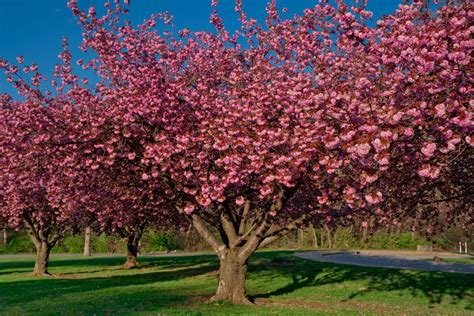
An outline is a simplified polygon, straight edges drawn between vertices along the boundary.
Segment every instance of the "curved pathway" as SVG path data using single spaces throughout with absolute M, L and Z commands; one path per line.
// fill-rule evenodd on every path
M 467 255 L 459 255 L 447 253 L 435 253 L 407 251 L 328 251 L 308 251 L 306 252 L 296 252 L 295 256 L 306 259 L 317 261 L 361 266 L 390 268 L 419 270 L 464 273 L 474 274 L 474 265 L 457 263 L 441 262 L 432 261 L 434 257 L 443 258 L 473 258 Z

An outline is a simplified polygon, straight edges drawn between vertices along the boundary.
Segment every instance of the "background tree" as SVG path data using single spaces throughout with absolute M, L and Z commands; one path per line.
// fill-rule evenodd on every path
M 70 212 L 63 208 L 53 203 L 50 197 L 58 192 L 61 188 L 57 186 L 57 177 L 62 177 L 61 170 L 56 163 L 60 153 L 51 146 L 44 146 L 45 143 L 54 143 L 60 135 L 52 130 L 58 130 L 58 123 L 55 119 L 54 109 L 26 101 L 21 103 L 13 102 L 6 104 L 2 104 L 0 112 L 2 124 L 0 128 L 0 185 L 1 195 L 4 200 L 1 206 L 1 213 L 12 227 L 17 228 L 24 224 L 36 248 L 37 255 L 33 275 L 46 275 L 50 251 L 78 219 L 74 211 Z

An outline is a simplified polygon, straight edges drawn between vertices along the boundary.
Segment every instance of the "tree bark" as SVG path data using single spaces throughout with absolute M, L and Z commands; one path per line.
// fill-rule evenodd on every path
M 297 233 L 298 231 L 298 248 L 300 249 L 304 249 L 305 244 L 304 231 L 302 228 L 298 228 Z
M 248 262 L 248 258 L 244 259 L 239 258 L 240 248 L 226 249 L 220 260 L 219 281 L 216 293 L 210 300 L 213 301 L 223 300 L 239 304 L 252 304 L 248 299 L 246 295 L 245 286 Z
M 4 246 L 5 245 L 9 242 L 8 241 L 7 228 L 5 227 L 3 227 L 3 236 L 2 240 Z
M 332 243 L 331 232 L 330 228 L 326 225 L 324 225 L 325 229 L 326 229 L 327 235 L 328 249 L 332 249 Z
M 139 266 L 138 259 L 137 260 L 138 252 L 138 241 L 132 238 L 129 238 L 127 242 L 127 256 L 125 264 L 124 262 L 124 267 L 127 268 L 134 268 Z
M 45 243 L 44 241 L 37 244 L 35 244 L 36 248 L 36 259 L 34 269 L 32 275 L 35 276 L 40 276 L 51 275 L 48 271 L 49 257 L 52 246 L 46 242 Z
M 258 249 L 266 246 L 295 230 L 307 220 L 311 214 L 307 214 L 281 227 L 275 223 L 273 212 L 281 210 L 283 203 L 283 190 L 280 195 L 280 199 L 271 205 L 268 212 L 248 223 L 247 213 L 251 203 L 246 202 L 241 214 L 237 213 L 235 217 L 225 203 L 216 210 L 221 211 L 220 216 L 220 224 L 213 221 L 206 222 L 205 217 L 194 213 L 189 215 L 194 227 L 198 232 L 215 251 L 220 261 L 219 280 L 217 290 L 211 301 L 222 300 L 239 304 L 252 304 L 252 302 L 247 298 L 245 288 L 248 260 L 253 253 Z M 213 231 L 209 229 L 208 225 L 215 227 L 220 234 L 221 240 L 217 239 Z M 291 195 L 284 197 L 287 198 L 291 197 Z
M 312 225 L 310 226 L 313 238 L 313 247 L 316 249 L 318 249 L 318 238 L 315 227 L 313 226 L 315 225 Z
M 88 225 L 85 229 L 84 246 L 83 256 L 91 256 L 91 229 Z
M 321 227 L 320 232 L 320 244 L 322 248 L 325 248 L 326 245 L 325 244 L 324 231 Z

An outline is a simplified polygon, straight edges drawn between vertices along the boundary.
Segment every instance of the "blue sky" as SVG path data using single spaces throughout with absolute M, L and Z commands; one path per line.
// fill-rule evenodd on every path
M 68 38 L 73 54 L 77 56 L 77 48 L 81 39 L 81 32 L 75 20 L 66 5 L 67 0 L 0 0 L 0 57 L 13 62 L 18 55 L 24 56 L 27 64 L 34 63 L 38 64 L 40 71 L 49 76 L 54 66 L 58 61 L 57 56 L 61 49 L 61 40 L 64 35 Z M 176 29 L 187 28 L 194 30 L 213 30 L 209 24 L 210 0 L 131 0 L 130 11 L 128 18 L 137 24 L 154 13 L 167 11 L 174 16 L 174 22 Z M 374 12 L 374 20 L 381 15 L 393 13 L 402 0 L 369 0 L 368 9 Z M 234 11 L 234 0 L 220 0 L 219 11 L 226 26 L 231 29 L 238 27 L 237 17 Z M 254 17 L 261 21 L 265 18 L 265 6 L 269 0 L 243 0 L 244 9 L 249 17 Z M 301 13 L 304 8 L 311 7 L 318 3 L 318 0 L 278 0 L 278 6 L 288 8 L 288 14 Z M 78 0 L 80 7 L 86 9 L 92 4 L 102 9 L 103 0 Z M 7 82 L 0 76 L 0 92 L 14 93 Z

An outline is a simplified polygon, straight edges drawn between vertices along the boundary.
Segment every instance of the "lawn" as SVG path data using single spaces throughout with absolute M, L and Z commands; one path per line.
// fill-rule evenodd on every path
M 467 264 L 474 265 L 474 258 L 470 257 L 472 258 L 444 258 L 444 261 L 448 262 L 455 263 Z
M 358 267 L 308 261 L 294 257 L 290 251 L 259 252 L 251 258 L 247 286 L 248 292 L 255 300 L 256 306 L 235 306 L 224 303 L 206 303 L 215 290 L 218 266 L 215 257 L 206 255 L 178 257 L 142 257 L 140 269 L 126 270 L 121 267 L 123 257 L 97 257 L 87 258 L 53 255 L 50 270 L 57 277 L 41 278 L 31 278 L 29 274 L 33 263 L 32 259 L 14 259 L 0 256 L 0 315 L 68 315 L 153 314 L 168 315 L 172 314 L 201 315 L 312 315 L 325 314 L 354 315 L 360 314 L 367 315 L 391 314 L 428 315 L 438 314 L 451 315 L 474 315 L 474 275 L 470 275 Z

